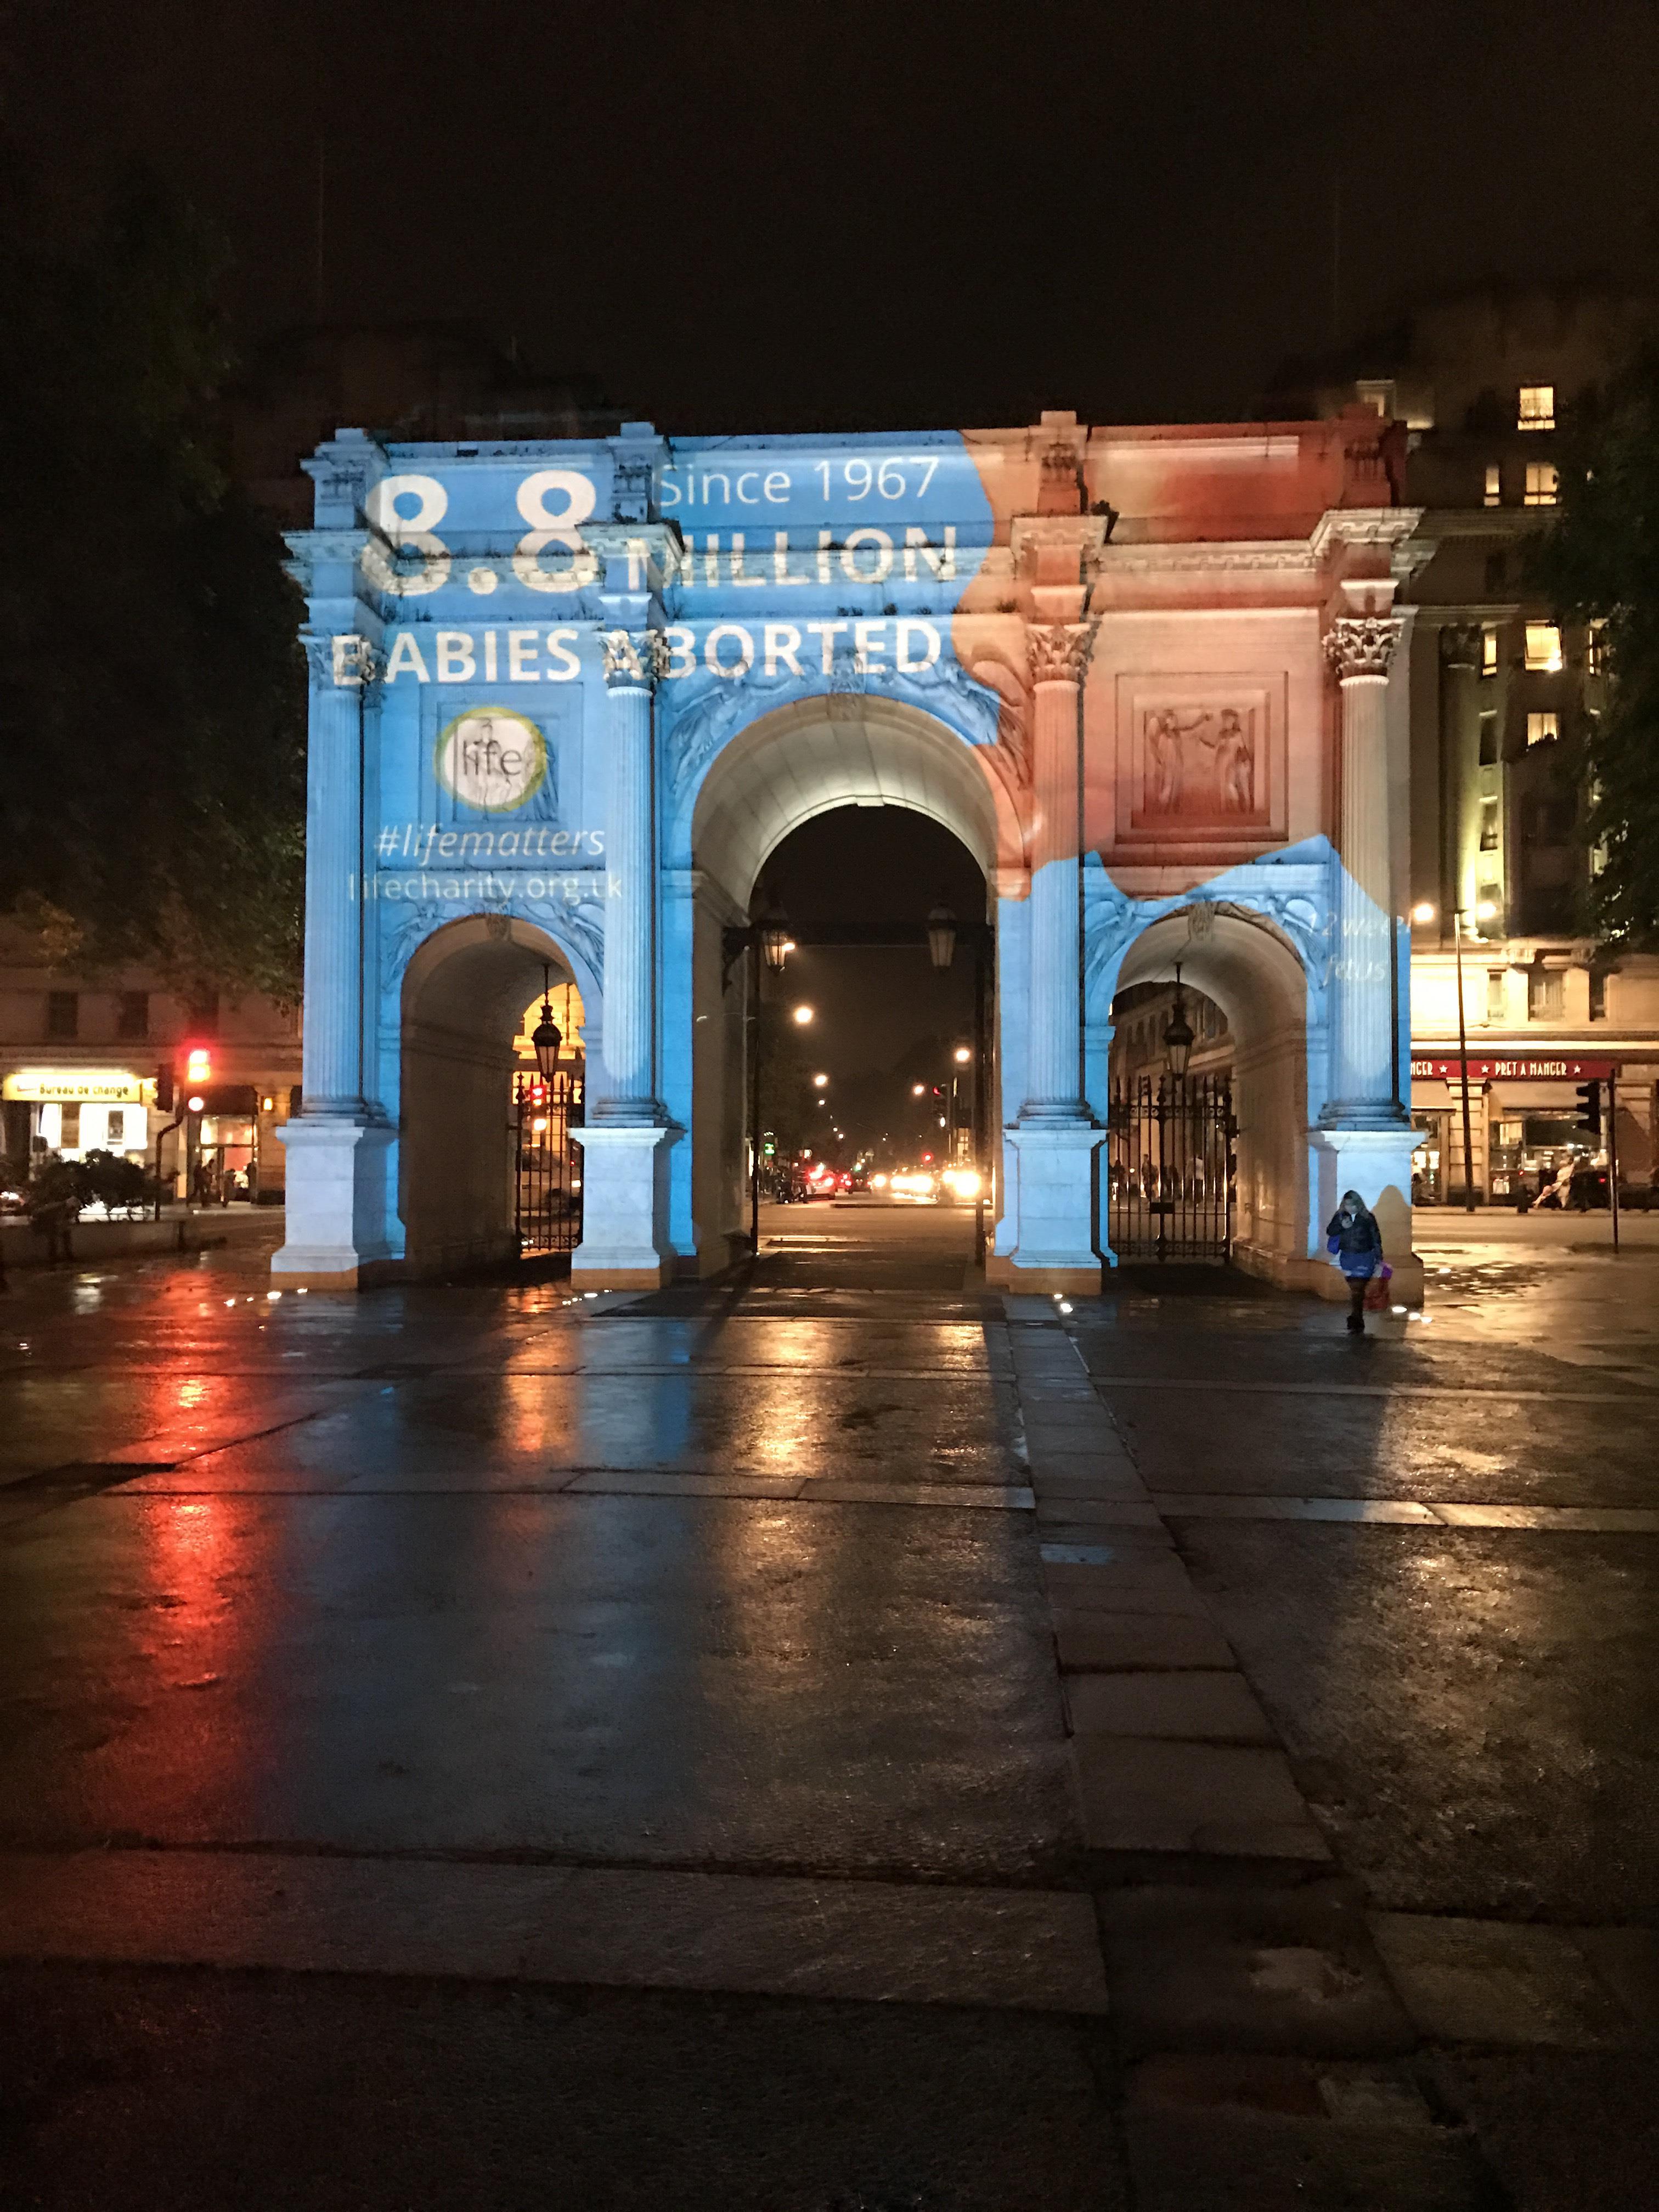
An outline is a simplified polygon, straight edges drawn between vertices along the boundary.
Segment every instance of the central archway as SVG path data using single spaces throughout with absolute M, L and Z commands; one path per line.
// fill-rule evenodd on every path
M 744 1246 L 746 1165 L 744 1143 L 747 1051 L 743 993 L 729 988 L 721 939 L 726 927 L 744 924 L 766 860 L 793 832 L 819 816 L 845 807 L 892 807 L 921 814 L 952 834 L 975 861 L 987 886 L 986 914 L 963 919 L 994 919 L 997 890 L 1024 878 L 1025 832 L 1009 785 L 978 748 L 927 713 L 879 696 L 852 695 L 800 702 L 765 714 L 732 738 L 713 761 L 681 831 L 695 896 L 690 1035 L 684 1040 L 688 1093 L 696 1100 L 688 1200 L 700 1273 L 715 1272 Z

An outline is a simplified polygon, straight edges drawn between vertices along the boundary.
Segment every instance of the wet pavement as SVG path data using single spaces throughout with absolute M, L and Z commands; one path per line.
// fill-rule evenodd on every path
M 19 1277 L 0 1310 L 0 2069 L 21 2086 L 0 2107 L 0 2203 L 31 2205 L 545 2203 L 793 2208 L 1625 2204 L 1635 2092 L 1659 2101 L 1659 1769 L 1650 1707 L 1659 1557 L 1659 1246 L 1609 1259 L 1539 1239 L 1514 1249 L 1436 1224 L 1425 1310 L 1348 1341 L 1338 1309 L 1220 1273 L 1138 1274 L 1099 1301 L 988 1297 L 965 1212 L 817 1205 L 769 1212 L 760 1265 L 728 1284 L 579 1300 L 558 1280 L 273 1298 L 247 1250 Z M 1577 2136 L 1541 2155 L 1526 2116 L 1555 2066 Z

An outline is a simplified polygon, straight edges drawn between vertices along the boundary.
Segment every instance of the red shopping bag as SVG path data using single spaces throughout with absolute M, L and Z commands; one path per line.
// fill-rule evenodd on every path
M 1368 1281 L 1364 1303 L 1366 1311 L 1381 1312 L 1388 1310 L 1391 1302 L 1387 1285 L 1392 1271 L 1384 1264 Z

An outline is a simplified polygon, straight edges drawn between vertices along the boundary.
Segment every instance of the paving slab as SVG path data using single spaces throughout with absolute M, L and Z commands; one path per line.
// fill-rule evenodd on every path
M 0 1956 L 310 1972 L 415 1974 L 997 2007 L 1088 2014 L 1106 2010 L 1106 1989 L 1091 1903 L 1080 1894 L 693 1873 L 242 1854 L 116 1850 L 0 1860 L 9 1905 L 0 1931 Z
M 1171 1851 L 1328 1862 L 1331 1854 L 1322 1832 L 1313 1825 L 1284 1755 L 1275 1749 L 1089 1735 L 1073 1739 L 1087 1842 L 1092 1849 L 1113 1851 Z
M 1641 2039 L 1643 2032 L 1589 1963 L 1573 1932 L 1553 1928 L 1451 1917 L 1380 1913 L 1370 1916 L 1373 1937 L 1402 2001 L 1421 2034 L 1431 2041 L 1498 2045 L 1547 2045 L 1571 2050 L 1626 2048 Z
M 1073 1729 L 1079 1733 L 1216 1742 L 1277 1744 L 1278 1738 L 1241 1674 L 1235 1671 L 1174 1671 L 1075 1676 L 1066 1682 L 1066 1701 Z
M 1416 2037 L 1377 1956 L 1355 1888 L 1328 1878 L 1298 1886 L 1212 1888 L 1157 1885 L 1114 1890 L 1097 1898 L 1117 2049 L 1132 2061 L 1156 2052 L 1272 2052 L 1328 2058 L 1375 2057 L 1409 2052 Z
M 1152 1612 L 1108 1613 L 1057 1610 L 1054 1620 L 1055 1645 L 1062 1669 L 1069 1672 L 1143 1668 L 1221 1668 L 1231 1665 L 1233 1655 L 1226 1638 L 1208 1618 Z

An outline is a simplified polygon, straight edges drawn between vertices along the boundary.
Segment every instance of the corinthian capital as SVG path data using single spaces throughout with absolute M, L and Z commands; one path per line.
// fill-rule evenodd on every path
M 1030 624 L 1026 627 L 1031 682 L 1034 686 L 1048 683 L 1080 684 L 1085 670 L 1093 638 L 1093 626 L 1087 623 L 1053 624 Z
M 1327 659 L 1340 681 L 1386 678 L 1404 627 L 1402 619 L 1393 616 L 1349 616 L 1335 617 L 1324 640 Z
M 607 684 L 619 688 L 650 689 L 668 671 L 671 648 L 662 630 L 653 629 L 633 634 L 621 629 L 599 634 L 604 676 Z
M 313 682 L 322 687 L 366 687 L 379 681 L 384 672 L 384 658 L 366 637 L 353 633 L 321 634 L 305 632 L 301 639 Z
M 1478 670 L 1482 665 L 1483 635 L 1481 626 L 1474 623 L 1455 623 L 1443 626 L 1440 633 L 1441 657 L 1447 667 Z

